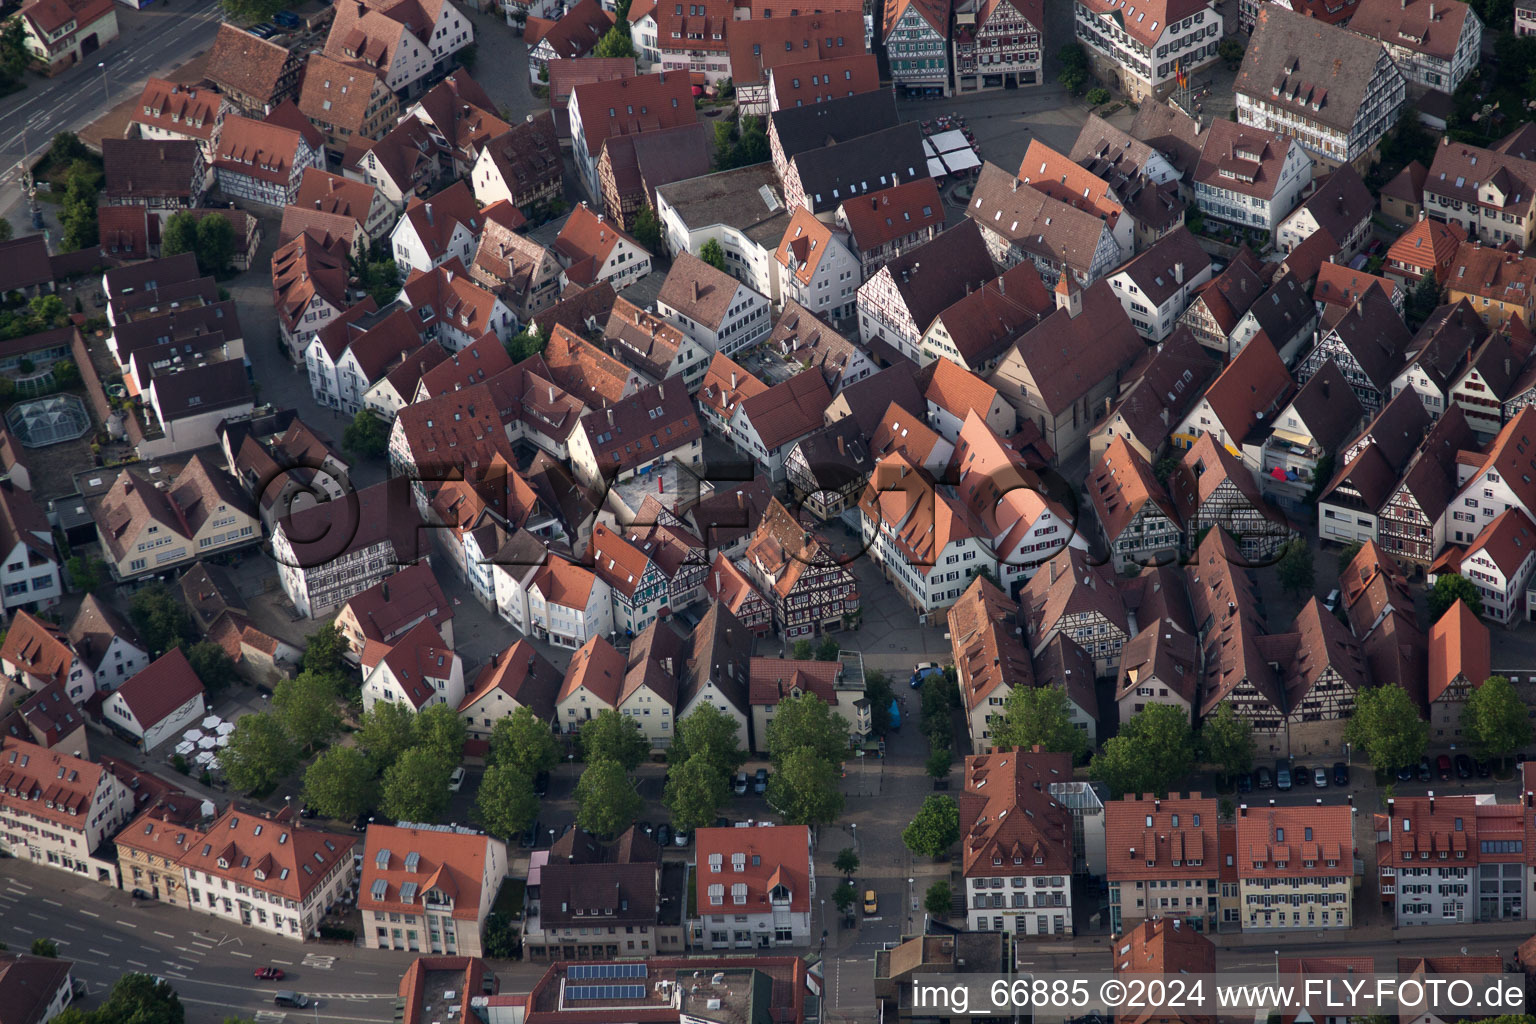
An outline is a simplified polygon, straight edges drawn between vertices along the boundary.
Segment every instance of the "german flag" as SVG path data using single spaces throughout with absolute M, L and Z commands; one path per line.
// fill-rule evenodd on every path
M 1182 61 L 1176 62 L 1175 76 L 1176 82 L 1179 87 L 1183 89 L 1188 87 L 1188 78 L 1182 67 Z

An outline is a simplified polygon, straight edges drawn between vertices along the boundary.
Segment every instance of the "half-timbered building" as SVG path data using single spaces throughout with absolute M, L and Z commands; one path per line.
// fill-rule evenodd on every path
M 811 636 L 828 629 L 837 629 L 860 611 L 858 584 L 854 574 L 838 559 L 837 555 L 775 498 L 769 505 L 747 549 L 741 566 L 770 602 L 778 631 L 788 639 Z
M 1379 286 L 1372 285 L 1355 304 L 1321 335 L 1313 349 L 1295 369 L 1297 382 L 1304 384 L 1331 358 L 1336 362 L 1368 414 L 1375 415 L 1390 397 L 1393 380 L 1412 342 L 1412 336 L 1389 298 Z
M 1438 555 L 1447 538 L 1447 510 L 1457 491 L 1460 452 L 1476 450 L 1476 439 L 1460 407 L 1452 407 L 1432 427 L 1380 511 L 1377 524 L 1378 543 L 1412 575 L 1422 574 Z
M 1193 548 L 1202 532 L 1219 525 L 1234 537 L 1243 556 L 1248 562 L 1273 556 L 1282 544 L 1295 535 L 1282 514 L 1264 502 L 1250 472 L 1209 434 L 1203 434 L 1185 455 L 1179 468 L 1170 477 L 1170 489 L 1176 510 L 1183 521 L 1189 546 Z

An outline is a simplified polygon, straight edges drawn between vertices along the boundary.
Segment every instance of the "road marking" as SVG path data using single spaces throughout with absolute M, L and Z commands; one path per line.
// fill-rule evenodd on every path
M 157 930 L 153 932 L 158 936 L 164 937 L 170 939 L 174 939 L 177 937 L 175 935 Z
M 125 961 L 127 963 L 133 966 L 141 968 L 146 968 L 149 966 L 145 963 L 130 959 Z
M 70 945 L 70 941 L 56 938 L 52 940 L 56 945 L 65 946 Z
M 94 912 L 87 910 L 82 909 L 78 912 L 93 918 L 99 918 L 100 915 Z
M 253 958 L 251 954 L 246 953 L 236 950 L 232 950 L 229 952 L 233 955 L 248 959 L 252 959 Z
M 31 890 L 34 886 L 18 879 L 12 879 L 13 884 L 27 890 Z
M 43 900 L 44 903 L 51 905 L 55 907 L 61 907 L 64 905 L 61 903 L 51 899 L 45 898 Z
M 120 937 L 107 933 L 102 933 L 101 937 L 110 941 L 119 942 L 119 943 L 123 941 Z
M 24 935 L 31 935 L 32 933 L 29 929 L 13 924 L 12 927 L 14 931 Z
M 126 922 L 119 919 L 114 922 L 121 926 L 126 927 L 132 929 L 136 929 L 137 925 L 127 922 Z
M 273 959 L 273 963 L 286 965 L 287 966 L 292 966 L 294 962 L 290 961 L 277 959 Z
M 28 896 L 29 894 L 19 889 L 11 888 L 8 885 L 7 891 L 17 896 Z
M 105 957 L 109 956 L 110 954 L 104 951 L 88 947 L 88 952 L 98 956 Z
M 214 943 L 198 938 L 194 938 L 190 940 L 193 945 L 213 949 Z
M 87 930 L 83 927 L 72 923 L 65 922 L 65 927 L 81 932 L 85 932 Z
M 286 1019 L 287 1014 L 283 1012 L 262 1010 L 256 1013 L 254 1019 L 259 1024 L 279 1024 Z
M 28 916 L 29 916 L 35 919 L 45 921 L 50 920 L 47 916 L 33 912 L 28 912 Z

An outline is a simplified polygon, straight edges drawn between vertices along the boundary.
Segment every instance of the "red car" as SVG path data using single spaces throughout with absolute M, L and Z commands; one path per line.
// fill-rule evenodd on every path
M 284 976 L 284 971 L 275 967 L 268 966 L 257 968 L 253 972 L 253 977 L 260 980 L 282 980 Z

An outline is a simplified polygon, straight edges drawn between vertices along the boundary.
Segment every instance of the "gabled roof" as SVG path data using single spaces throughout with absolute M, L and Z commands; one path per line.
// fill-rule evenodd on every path
M 870 251 L 909 234 L 943 227 L 944 213 L 937 186 L 932 178 L 923 177 L 844 201 L 839 210 L 848 227 L 854 247 L 861 251 Z
M 1106 879 L 1119 883 L 1215 877 L 1220 863 L 1218 834 L 1219 810 L 1216 798 L 1173 793 L 1160 799 L 1150 794 L 1131 795 L 1105 802 L 1103 811 L 1107 860 Z M 1117 970 L 1146 969 L 1142 956 L 1135 952 L 1122 954 L 1116 949 Z M 1207 970 L 1214 970 L 1214 949 L 1208 940 L 1203 940 L 1210 951 Z M 1123 944 L 1129 936 L 1116 940 L 1117 945 Z M 1146 922 L 1146 927 L 1160 923 L 1156 920 Z M 1184 929 L 1194 935 L 1194 928 Z M 1177 917 L 1162 921 L 1179 921 Z
M 225 92 L 234 92 L 269 101 L 275 96 L 293 58 L 287 47 L 254 35 L 230 23 L 222 22 L 210 51 L 204 74 Z
M 561 229 L 552 246 L 566 268 L 567 278 L 581 284 L 588 284 L 596 280 L 612 252 L 622 239 L 638 250 L 644 251 L 636 240 L 609 221 L 604 215 L 595 213 L 583 202 L 574 209 Z
M 1149 99 L 1141 104 L 1128 131 L 1131 137 L 1152 147 L 1164 155 L 1186 180 L 1190 179 L 1198 165 L 1205 142 L 1206 129 L 1202 129 L 1197 121 L 1166 101 Z
M 596 154 L 603 140 L 613 135 L 632 134 L 691 123 L 697 120 L 688 74 L 673 72 L 581 84 L 573 88 L 570 105 L 578 114 L 588 154 Z
M 0 660 L 19 669 L 28 675 L 48 683 L 52 682 L 65 683 L 74 660 L 74 653 L 70 648 L 63 633 L 24 610 L 18 610 L 0 648 Z
M 500 135 L 487 141 L 481 151 L 486 153 L 507 185 L 510 195 L 517 197 L 534 188 L 547 178 L 562 175 L 557 131 L 552 113 L 545 112 L 516 123 Z M 556 61 L 551 71 L 565 66 L 567 62 Z
M 1066 616 L 1097 614 L 1124 636 L 1128 636 L 1130 623 L 1121 592 L 1109 567 L 1103 564 L 1095 565 L 1088 553 L 1081 548 L 1065 546 L 1029 579 L 1020 595 L 1022 611 L 1029 625 L 1030 638 L 1037 648 Z
M 1211 384 L 1204 397 L 1234 443 L 1240 442 L 1258 422 L 1260 417 L 1273 408 L 1293 385 L 1290 374 L 1266 336 L 1262 332 L 1250 341 Z
M 127 707 L 142 730 L 148 731 L 184 704 L 204 693 L 203 685 L 180 648 L 174 648 L 135 674 L 113 692 L 111 699 L 120 701 Z
M 494 868 L 506 860 L 502 842 L 469 830 L 369 824 L 359 880 L 358 905 L 362 910 L 423 914 L 422 903 L 434 890 L 452 901 L 452 919 L 475 923 L 483 917 L 480 901 L 487 877 L 495 878 Z
M 379 69 L 361 61 L 341 60 L 321 52 L 312 54 L 307 58 L 303 82 L 297 101 L 300 110 L 314 122 L 337 127 L 352 133 L 360 133 L 375 108 L 374 100 L 377 93 L 387 90 Z
M 809 828 L 802 825 L 776 825 L 736 828 L 701 828 L 696 831 L 696 896 L 698 908 L 711 907 L 710 892 L 712 886 L 720 891 L 726 907 L 733 906 L 736 891 L 742 892 L 747 913 L 766 914 L 770 908 L 770 893 L 782 886 L 786 891 L 790 913 L 809 913 L 813 902 L 810 879 L 806 873 L 812 869 Z M 741 870 L 736 869 L 736 859 L 740 858 Z M 712 868 L 717 862 L 720 866 L 718 872 Z
M 1088 481 L 1088 494 L 1108 540 L 1113 544 L 1149 504 L 1156 512 L 1177 525 L 1179 520 L 1170 498 L 1145 458 L 1121 436 L 1112 440 L 1097 464 L 1092 467 Z
M 494 653 L 475 679 L 459 708 L 463 712 L 489 698 L 493 703 L 503 695 L 518 705 L 527 707 L 542 721 L 552 721 L 556 712 L 555 702 L 563 682 L 563 674 L 538 652 L 527 639 L 519 639 L 503 651 Z
M 231 115 L 225 119 L 213 160 L 214 166 L 222 173 L 244 175 L 285 187 L 291 182 L 294 165 L 299 159 L 303 138 L 300 132 L 269 121 L 258 121 L 239 115 Z
M 1518 571 L 1536 546 L 1536 526 L 1521 508 L 1512 507 L 1499 514 L 1483 528 L 1461 556 L 1461 563 L 1479 553 L 1490 560 L 1504 576 L 1506 583 L 1518 579 Z
M 1209 530 L 1185 570 L 1194 619 L 1202 639 L 1204 682 L 1199 715 L 1210 713 L 1246 679 L 1269 705 L 1267 715 L 1277 720 L 1283 706 L 1279 682 L 1256 644 L 1265 631 L 1256 587 L 1230 535 L 1219 524 Z
M 622 691 L 626 670 L 626 658 L 602 637 L 594 636 L 573 655 L 567 668 L 557 700 L 562 701 L 583 688 L 604 705 L 612 708 L 617 705 Z
M 861 53 L 840 55 L 801 64 L 776 67 L 769 71 L 770 102 L 776 105 L 776 109 L 790 109 L 877 90 L 879 86 L 878 60 L 874 54 Z
M 698 440 L 702 435 L 702 426 L 680 378 L 675 377 L 658 384 L 643 388 L 603 409 L 589 411 L 580 418 L 580 428 L 585 432 L 602 475 L 616 475 L 657 459 L 682 446 Z
M 1428 638 L 1428 701 L 1433 702 L 1440 699 L 1450 685 L 1460 679 L 1473 688 L 1480 686 L 1491 674 L 1490 630 L 1465 603 L 1459 599 L 1432 625 Z
M 423 245 L 429 259 L 435 262 L 450 251 L 449 245 L 460 226 L 473 237 L 478 237 L 484 225 L 484 216 L 465 180 L 459 179 L 426 199 L 414 195 L 409 198 L 403 215 Z
M 864 29 L 862 16 L 850 11 L 824 14 L 808 14 L 732 22 L 727 35 L 732 83 L 738 87 L 766 81 L 768 70 L 777 66 L 796 65 L 864 52 Z
M 893 93 L 882 90 L 837 99 L 805 107 L 782 109 L 773 113 L 769 128 L 779 141 L 779 150 L 786 162 L 805 152 L 845 142 L 897 126 L 900 122 Z
M 556 59 L 572 59 L 584 57 L 595 49 L 598 42 L 614 24 L 613 15 L 601 7 L 597 0 L 578 0 L 563 16 L 535 38 L 533 32 L 533 24 L 528 24 L 527 41 L 530 52 L 547 41 Z M 533 22 L 541 19 L 528 19 Z
M 1084 6 L 1093 13 L 1110 18 L 1139 44 L 1154 48 L 1172 23 L 1181 21 L 1199 11 L 1207 10 L 1207 5 L 1200 0 L 1143 0 L 1139 3 L 1131 3 L 1128 10 L 1125 0 L 1092 0 Z
M 103 176 L 102 194 L 119 199 L 175 199 L 187 201 L 194 197 L 193 189 L 202 158 L 200 143 L 186 139 L 119 139 L 107 138 L 102 141 Z M 235 117 L 225 119 L 225 131 Z
M 1432 220 L 1425 218 L 1410 226 L 1387 250 L 1386 259 L 1389 266 L 1401 263 L 1413 267 L 1420 273 L 1434 272 L 1439 282 L 1444 284 L 1458 248 L 1466 239 L 1466 230 L 1460 224 Z
M 1196 181 L 1261 199 L 1273 200 L 1290 147 L 1295 143 L 1288 137 L 1259 128 L 1218 119 L 1207 128 L 1205 142 L 1195 174 Z
M 946 612 L 952 653 L 958 676 L 958 682 L 967 710 L 974 710 L 992 696 L 1002 697 L 1014 688 L 1035 686 L 1035 674 L 1029 650 L 1017 630 L 1022 625 L 1018 604 L 986 577 L 977 576 Z
M 1193 707 L 1197 706 L 1201 679 L 1200 649 L 1197 639 L 1169 618 L 1157 618 L 1123 644 L 1120 654 L 1120 666 L 1115 695 L 1117 701 L 1130 697 L 1138 686 L 1154 678 Z
M 1309 211 L 1318 225 L 1326 229 L 1337 239 L 1345 239 L 1355 227 L 1370 217 L 1375 205 L 1374 197 L 1352 166 L 1344 164 L 1316 182 L 1314 191 L 1298 208 Z
M 1366 92 L 1384 50 L 1380 41 L 1274 5 L 1265 3 L 1259 7 L 1244 59 L 1233 86 L 1235 92 L 1348 134 L 1371 97 Z M 1211 125 L 1213 130 L 1222 123 L 1219 119 Z
M 882 38 L 889 39 L 896 26 L 909 10 L 914 10 L 940 38 L 948 38 L 950 26 L 951 0 L 885 0 Z
M 1366 540 L 1339 578 L 1343 603 L 1356 636 L 1364 639 L 1388 613 L 1404 616 L 1411 620 L 1416 617 L 1414 596 L 1396 564 L 1374 540 Z
M 1033 328 L 1056 308 L 1054 299 L 1032 262 L 1022 261 L 952 304 L 938 314 L 949 340 L 970 366 L 980 368 L 1007 349 L 1022 334 Z M 961 370 L 947 359 L 936 360 Z
M 1032 138 L 1015 177 L 1024 183 L 1070 206 L 1099 217 L 1113 227 L 1123 212 L 1123 207 L 1111 189 L 1109 183 L 1036 138 Z
M 1388 45 L 1406 49 L 1448 62 L 1455 56 L 1468 19 L 1476 17 L 1467 4 L 1453 0 L 1360 0 L 1349 21 L 1349 30 L 1377 39 Z
M 427 620 L 441 624 L 455 617 L 452 609 L 428 562 L 407 566 L 349 599 L 343 608 L 350 611 L 365 639 L 389 644 L 416 620 Z
M 1402 292 L 1400 286 L 1393 280 L 1326 260 L 1319 267 L 1313 294 L 1315 301 L 1330 306 L 1347 308 L 1354 305 L 1372 285 L 1378 286 L 1387 296 Z M 1343 310 L 1333 310 L 1335 314 Z
M 1054 415 L 1060 415 L 1114 373 L 1115 368 L 1130 364 L 1146 347 L 1106 279 L 1099 279 L 1082 292 L 1080 312 L 1074 316 L 1066 308 L 1058 308 L 1018 340 L 989 379 L 994 384 L 1016 372 L 1009 364 L 1016 362 L 1026 369 L 1042 404 Z
M 132 121 L 172 133 L 210 141 L 218 124 L 218 117 L 226 101 L 222 95 L 213 89 L 175 83 L 161 78 L 152 77 L 147 80 L 133 111 Z
M 1210 267 L 1211 260 L 1187 228 L 1180 226 L 1162 237 L 1114 271 L 1115 276 L 1124 274 L 1135 284 L 1144 298 L 1159 307 L 1179 292 L 1185 279 L 1195 277 Z
M 1370 681 L 1363 652 L 1349 629 L 1331 612 L 1325 609 L 1321 600 L 1314 595 L 1302 608 L 1291 625 L 1291 631 L 1296 637 L 1294 652 L 1288 663 L 1282 666 L 1287 708 L 1294 716 L 1308 713 L 1300 707 L 1318 685 L 1324 682 L 1324 674 L 1331 671 L 1336 677 L 1327 679 L 1328 691 L 1323 698 L 1353 700 L 1356 693 L 1368 686 Z
M 742 403 L 742 410 L 766 449 L 771 452 L 810 433 L 822 425 L 823 413 L 833 396 L 819 370 L 804 371 L 775 385 L 756 395 L 745 398 Z
M 1347 379 L 1334 360 L 1330 358 L 1295 396 L 1289 407 L 1303 423 L 1317 446 L 1325 452 L 1335 452 L 1356 433 L 1365 413 Z
M 970 219 L 938 234 L 932 239 L 890 261 L 878 272 L 882 275 L 888 274 L 919 331 L 924 331 L 940 313 L 975 288 L 996 277 L 996 270 L 978 226 Z
M 966 877 L 1029 875 L 1070 875 L 1073 862 L 1073 832 L 1070 812 L 1050 794 L 1052 784 L 1072 781 L 1070 755 L 1044 752 L 1037 747 L 1030 751 L 1021 750 L 967 757 L 963 768 L 965 789 L 959 798 L 962 870 Z
M 989 162 L 984 164 L 975 185 L 967 216 L 1009 242 L 1042 259 L 1064 264 L 1080 279 L 1087 280 L 1102 238 L 1110 227 L 1097 213 L 1078 208 L 1036 188 L 1027 187 L 1014 175 Z
M 273 253 L 271 269 L 274 301 L 279 316 L 291 334 L 301 331 L 304 315 L 317 295 L 339 313 L 349 306 L 346 294 L 347 262 L 347 242 L 343 239 L 328 240 L 316 234 L 313 229 L 307 229 Z
M 1203 392 L 1219 368 L 1219 364 L 1186 326 L 1179 324 L 1163 344 L 1142 361 L 1138 360 L 1141 373 L 1125 385 L 1107 420 L 1118 415 L 1127 434 L 1150 452 L 1158 450 L 1172 426 L 1176 426 Z

